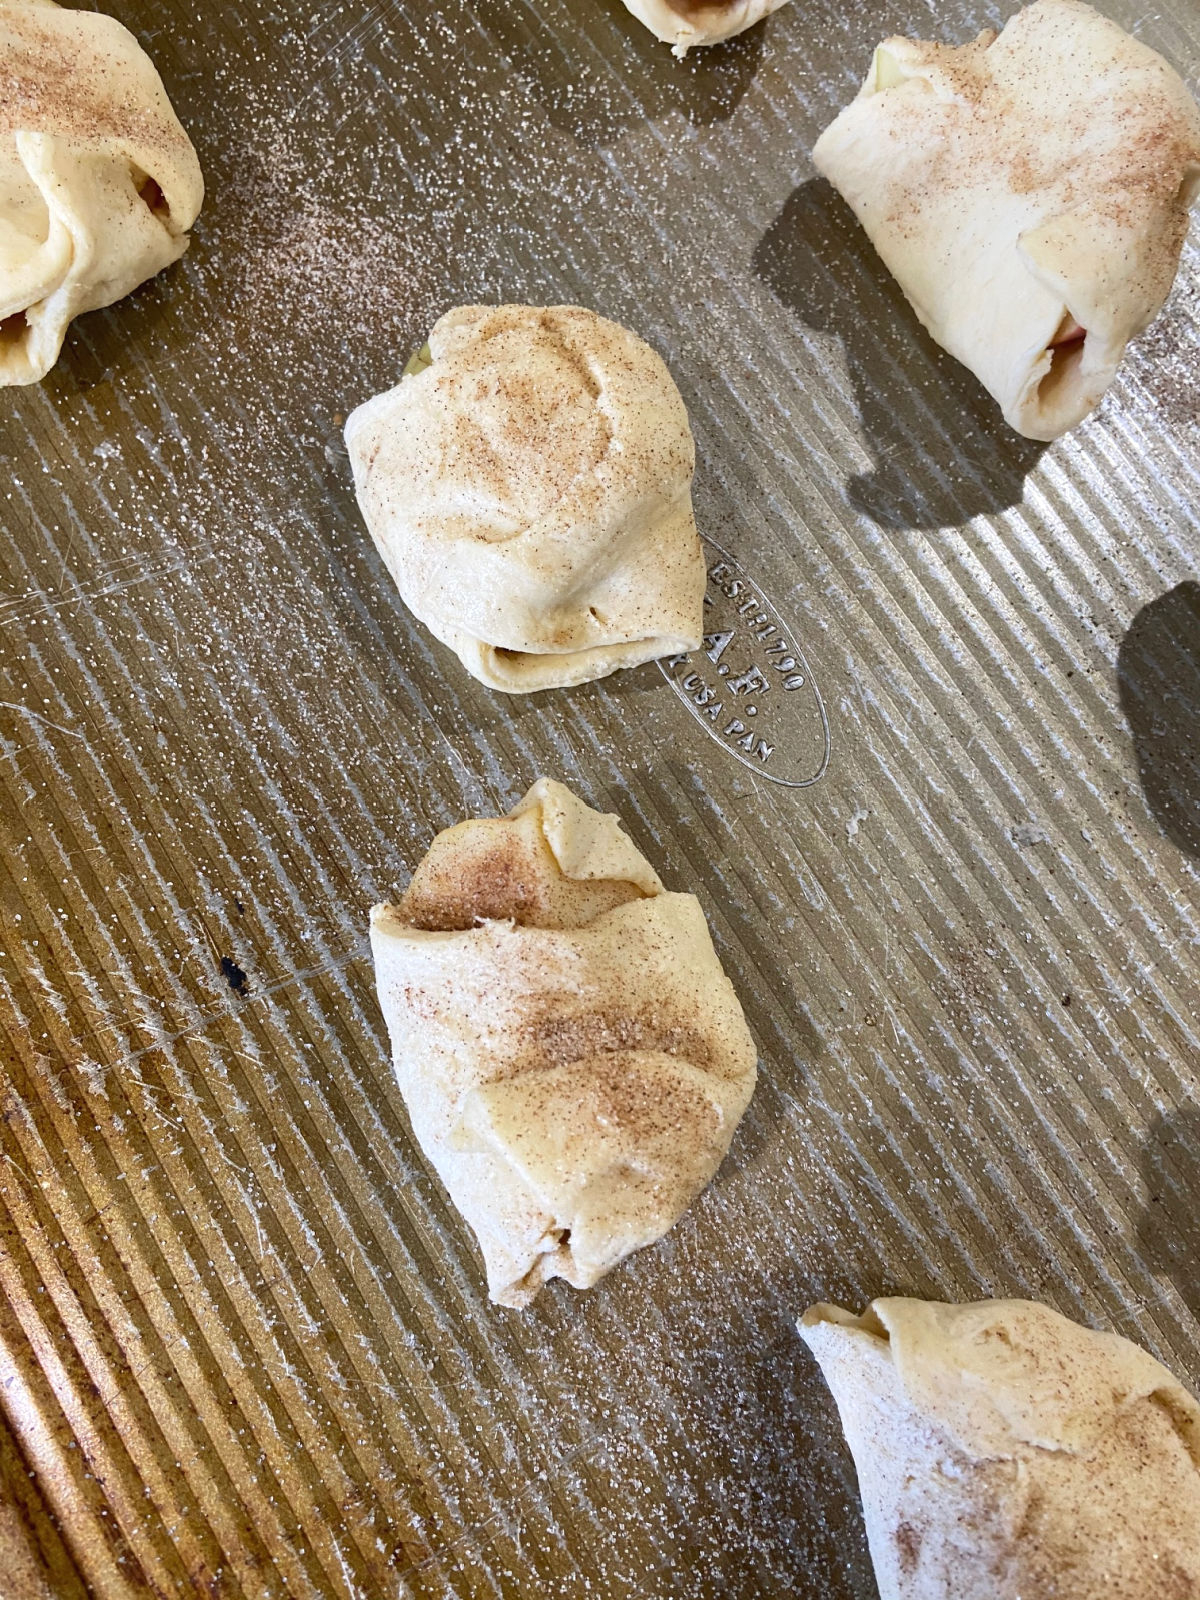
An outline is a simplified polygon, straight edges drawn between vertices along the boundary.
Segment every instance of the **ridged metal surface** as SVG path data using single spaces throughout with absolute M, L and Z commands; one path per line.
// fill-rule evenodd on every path
M 111 311 L 84 319 L 45 384 L 4 394 L 0 716 L 3 1105 L 0 1120 L 0 1535 L 55 1596 L 387 1597 L 871 1595 L 850 1463 L 793 1319 L 814 1298 L 1021 1293 L 1139 1338 L 1193 1386 L 1200 1383 L 1200 1108 L 1200 509 L 1200 251 L 1193 231 L 1175 294 L 1096 417 L 1048 450 L 1011 436 L 974 382 L 930 344 L 806 153 L 888 32 L 962 38 L 1001 17 L 993 8 L 798 1 L 734 45 L 677 65 L 611 0 L 202 8 L 136 0 L 120 12 L 152 50 L 209 175 L 210 199 L 185 263 Z M 669 885 L 698 892 L 763 1052 L 760 1089 L 720 1177 L 674 1232 L 585 1297 L 558 1285 L 524 1315 L 490 1308 L 472 1243 L 412 1141 L 390 1073 L 364 936 L 369 905 L 398 891 L 436 828 L 508 806 L 543 771 L 621 816 Z M 475 298 L 584 302 L 633 326 L 665 354 L 689 404 L 698 441 L 698 517 L 795 636 L 829 716 L 829 768 L 815 784 L 787 789 L 730 758 L 654 666 L 575 691 L 511 700 L 487 694 L 407 616 L 361 530 L 339 431 L 347 410 L 390 381 L 441 310 Z M 1107 8 L 1198 80 L 1200 17 L 1182 0 L 1149 17 L 1123 0 Z

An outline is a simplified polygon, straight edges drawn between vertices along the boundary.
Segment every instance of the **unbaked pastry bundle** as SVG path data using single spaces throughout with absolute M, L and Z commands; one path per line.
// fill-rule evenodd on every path
M 855 1463 L 880 1600 L 1194 1600 L 1200 1593 L 1200 1404 L 1155 1358 L 1119 1335 L 1085 1329 L 1042 1305 L 1026 1301 L 995 1301 L 959 1306 L 892 1297 L 875 1301 L 860 1317 L 829 1305 L 814 1306 L 799 1326 L 831 1389 Z
M 541 779 L 505 818 L 466 821 L 437 836 L 399 904 L 374 908 L 370 929 L 379 998 L 391 1040 L 395 1070 L 419 1142 L 478 1239 L 493 1300 L 524 1308 L 552 1276 L 586 1289 L 631 1252 L 660 1238 L 706 1185 L 723 1159 L 755 1085 L 757 1053 L 736 995 L 717 958 L 697 897 L 668 891 L 613 816 L 596 813 L 559 783 Z
M 706 574 L 690 496 L 695 453 L 685 405 L 662 359 L 638 336 L 582 307 L 464 307 L 444 315 L 429 335 L 428 365 L 351 413 L 344 430 L 364 520 L 408 608 L 486 685 L 509 693 L 570 686 L 699 645 Z
M 596 812 L 559 783 L 541 778 L 506 817 L 469 819 L 436 836 L 398 904 L 374 907 L 370 932 L 379 999 L 414 1135 L 478 1242 L 493 1300 L 524 1309 L 555 1276 L 582 1290 L 669 1231 L 718 1171 L 754 1089 L 757 1051 L 695 895 L 669 890 L 614 817 Z M 1004 27 L 959 47 L 893 38 L 878 46 L 862 89 L 816 143 L 813 162 L 844 196 L 928 331 L 983 382 L 1017 432 L 1049 441 L 1083 420 L 1111 384 L 1127 344 L 1159 312 L 1171 287 L 1200 178 L 1200 111 L 1168 63 L 1080 0 L 1037 0 Z M 344 430 L 363 519 L 407 607 L 478 681 L 506 694 L 569 687 L 701 645 L 706 570 L 690 497 L 696 455 L 684 402 L 662 358 L 634 333 L 582 307 L 464 306 L 442 316 L 396 386 L 358 406 Z M 861 1316 L 820 1304 L 799 1325 L 834 1395 L 858 1474 L 881 1600 L 1200 1600 L 1200 1405 L 1161 1365 L 1138 1347 L 1023 1300 L 955 1306 L 898 1298 L 875 1301 Z M 119 299 L 181 256 L 204 195 L 198 161 L 147 55 L 114 19 L 37 0 L 0 0 L 0 386 L 38 382 L 56 362 L 71 318 Z M 785 0 L 625 0 L 626 7 L 678 55 L 741 33 Z
M 157 72 L 135 38 L 113 18 L 99 13 L 62 9 L 49 0 L 0 0 L 0 387 L 40 381 L 57 361 L 70 320 L 81 313 L 111 304 L 176 260 L 184 251 L 203 199 L 203 182 L 194 149 L 174 113 Z

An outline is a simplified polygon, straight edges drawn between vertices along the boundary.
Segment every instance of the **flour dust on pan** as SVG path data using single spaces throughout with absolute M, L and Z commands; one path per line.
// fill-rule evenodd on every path
M 714 740 L 736 760 L 769 781 L 788 787 L 805 787 L 818 781 L 826 772 L 830 757 L 830 729 L 824 702 L 798 640 L 797 631 L 722 546 L 704 536 L 708 580 L 705 599 L 705 635 L 698 650 L 666 657 L 657 663 L 679 697 Z

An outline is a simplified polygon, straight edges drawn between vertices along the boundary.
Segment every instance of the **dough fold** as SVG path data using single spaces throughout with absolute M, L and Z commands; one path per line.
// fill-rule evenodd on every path
M 1161 57 L 1080 0 L 1038 0 L 993 32 L 959 48 L 894 38 L 879 45 L 864 85 L 815 145 L 813 163 L 845 197 L 932 337 L 980 378 L 1016 431 L 1040 441 L 1056 438 L 1091 412 L 1111 382 L 1128 342 L 1155 317 L 1170 291 L 1187 228 L 1187 212 L 1200 189 L 1200 112 L 1179 76 Z
M 541 778 L 506 818 L 467 821 L 438 835 L 399 904 L 372 909 L 371 936 L 379 999 L 390 1035 L 394 1065 L 416 1137 L 481 1245 L 493 1300 L 524 1308 L 552 1276 L 587 1289 L 628 1254 L 665 1234 L 716 1172 L 754 1088 L 757 1054 L 733 990 L 720 966 L 695 896 L 668 892 L 614 818 L 594 812 L 561 785 Z
M 957 1306 L 892 1297 L 875 1301 L 860 1318 L 829 1304 L 812 1307 L 799 1325 L 833 1393 L 858 1473 L 867 1531 L 882 1600 L 1193 1600 L 1200 1595 L 1200 1405 L 1157 1360 L 1121 1336 L 1084 1329 L 1042 1305 L 1019 1300 Z
M 0 0 L 0 54 L 5 82 L 0 105 L 0 386 L 34 383 L 44 377 L 58 358 L 69 322 L 78 314 L 112 304 L 183 254 L 203 197 L 203 182 L 195 152 L 173 112 L 157 72 L 135 38 L 113 18 L 99 13 L 60 9 L 50 0 Z
M 627 9 L 659 39 L 672 45 L 675 56 L 684 57 L 690 48 L 718 43 L 744 31 L 786 4 L 788 0 L 624 0 Z
M 683 401 L 663 362 L 642 339 L 582 307 L 461 307 L 440 319 L 429 338 L 430 364 L 356 409 L 344 429 L 360 504 L 368 528 L 408 608 L 485 684 L 508 693 L 573 685 L 700 644 L 706 570 L 691 504 L 694 447 Z

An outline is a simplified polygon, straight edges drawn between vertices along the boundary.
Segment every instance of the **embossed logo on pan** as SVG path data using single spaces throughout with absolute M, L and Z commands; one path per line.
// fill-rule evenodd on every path
M 830 758 L 830 732 L 824 704 L 794 630 L 736 562 L 714 541 L 704 538 L 708 577 L 705 601 L 705 635 L 699 650 L 667 657 L 658 663 L 674 690 L 708 733 L 738 761 L 768 780 L 789 787 L 809 786 L 824 775 Z

